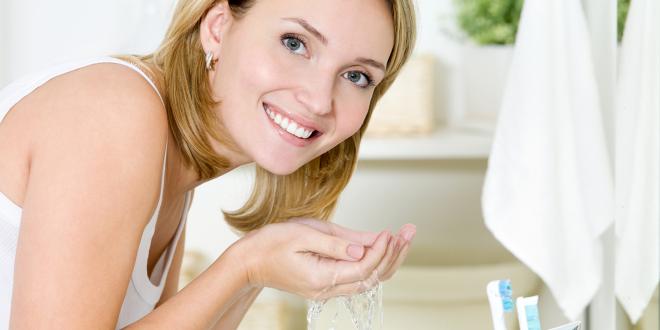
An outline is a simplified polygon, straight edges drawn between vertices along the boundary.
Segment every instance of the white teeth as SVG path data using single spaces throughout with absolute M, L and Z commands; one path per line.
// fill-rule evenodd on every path
M 278 113 L 276 113 L 265 107 L 267 113 L 270 118 L 284 130 L 293 135 L 303 139 L 307 139 L 313 134 L 314 130 L 307 130 L 300 126 L 294 121 L 282 116 Z
M 287 128 L 286 131 L 292 134 L 294 134 L 295 133 L 298 127 L 296 123 L 295 122 L 291 122 Z

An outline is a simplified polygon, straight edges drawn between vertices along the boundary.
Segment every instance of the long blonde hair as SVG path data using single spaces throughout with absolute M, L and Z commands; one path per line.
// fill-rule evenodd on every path
M 366 119 L 358 132 L 332 149 L 287 176 L 275 175 L 258 166 L 252 193 L 243 207 L 235 211 L 223 211 L 225 219 L 236 230 L 246 232 L 270 223 L 282 221 L 292 217 L 312 217 L 328 221 L 334 209 L 340 194 L 350 179 L 356 165 L 360 142 L 376 103 L 390 86 L 412 52 L 416 33 L 415 13 L 411 0 L 384 0 L 390 3 L 394 26 L 394 46 L 388 61 L 384 80 L 375 88 Z M 207 132 L 213 138 L 235 149 L 214 114 L 213 108 L 216 104 L 212 97 L 212 91 L 205 66 L 204 55 L 199 36 L 200 23 L 205 14 L 219 0 L 180 0 L 175 10 L 172 22 L 161 45 L 157 51 L 140 59 L 156 65 L 162 72 L 168 118 L 174 139 L 182 151 L 185 164 L 194 168 L 202 180 L 210 179 L 229 166 L 228 160 L 216 154 L 206 136 Z M 240 19 L 256 0 L 227 0 L 235 18 Z

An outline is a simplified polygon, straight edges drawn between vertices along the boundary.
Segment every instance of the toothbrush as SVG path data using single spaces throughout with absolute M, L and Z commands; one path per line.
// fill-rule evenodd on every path
M 512 292 L 510 280 L 495 280 L 487 284 L 487 293 L 489 301 L 493 323 L 493 330 L 507 330 L 504 316 L 504 312 L 508 313 L 513 311 L 513 307 Z
M 520 330 L 541 330 L 538 308 L 538 296 L 533 296 L 531 297 L 518 297 L 516 301 Z

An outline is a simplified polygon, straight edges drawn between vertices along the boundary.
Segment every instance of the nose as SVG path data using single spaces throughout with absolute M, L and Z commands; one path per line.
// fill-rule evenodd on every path
M 326 115 L 332 111 L 334 106 L 334 80 L 328 75 L 323 75 L 317 74 L 315 79 L 307 80 L 305 85 L 298 89 L 295 96 L 298 102 L 302 103 L 309 111 L 319 116 Z

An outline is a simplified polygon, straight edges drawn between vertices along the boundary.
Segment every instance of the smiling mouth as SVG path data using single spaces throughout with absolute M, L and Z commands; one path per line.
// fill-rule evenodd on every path
M 272 122 L 286 132 L 298 138 L 303 140 L 307 140 L 318 136 L 321 134 L 319 131 L 312 128 L 306 127 L 292 119 L 281 113 L 273 110 L 264 102 L 263 107 L 266 113 Z

